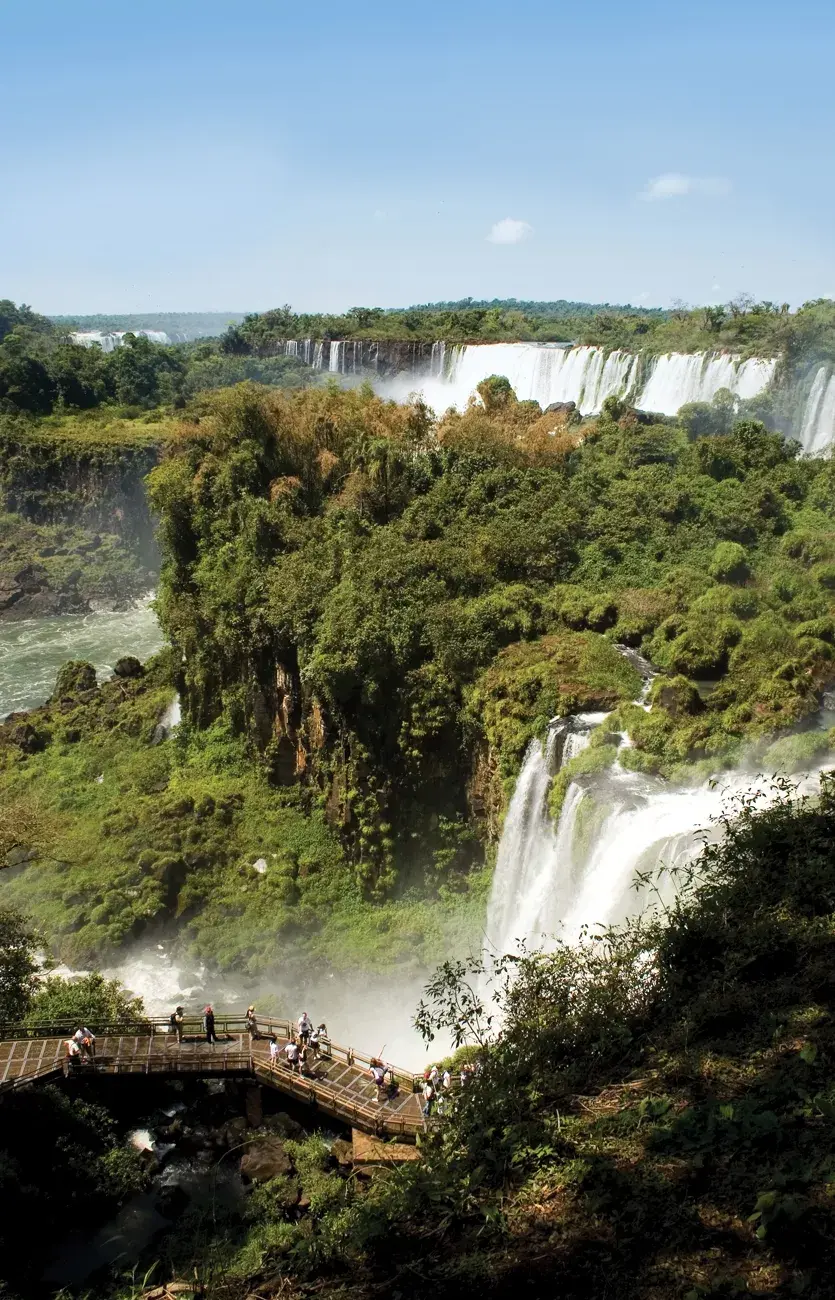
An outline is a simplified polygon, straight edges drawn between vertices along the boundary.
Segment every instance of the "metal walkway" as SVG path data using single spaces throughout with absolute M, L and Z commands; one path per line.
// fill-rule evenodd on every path
M 89 1025 L 96 1038 L 94 1060 L 69 1065 L 66 1043 L 78 1026 L 74 1024 L 33 1026 L 0 1025 L 0 1094 L 38 1082 L 62 1077 L 81 1078 L 103 1074 L 118 1075 L 153 1074 L 164 1077 L 241 1077 L 254 1079 L 332 1117 L 370 1134 L 412 1137 L 425 1127 L 413 1074 L 390 1066 L 396 1086 L 391 1096 L 380 1096 L 369 1074 L 370 1058 L 331 1042 L 304 1075 L 269 1056 L 269 1036 L 274 1034 L 281 1048 L 289 1041 L 293 1029 L 288 1021 L 258 1019 L 259 1034 L 252 1043 L 241 1017 L 217 1017 L 215 1022 L 219 1043 L 208 1045 L 198 1021 L 186 1020 L 182 1045 L 168 1031 L 168 1021 L 151 1019 L 129 1024 Z

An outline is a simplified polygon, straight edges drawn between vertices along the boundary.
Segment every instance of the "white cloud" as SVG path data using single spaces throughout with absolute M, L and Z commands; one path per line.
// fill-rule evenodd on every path
M 488 241 L 498 244 L 516 244 L 533 235 L 533 228 L 528 222 L 511 218 L 506 218 L 495 223 L 487 237 Z
M 658 201 L 695 194 L 717 197 L 727 194 L 731 188 L 730 181 L 722 177 L 699 177 L 676 172 L 668 172 L 651 179 L 639 196 L 646 201 Z

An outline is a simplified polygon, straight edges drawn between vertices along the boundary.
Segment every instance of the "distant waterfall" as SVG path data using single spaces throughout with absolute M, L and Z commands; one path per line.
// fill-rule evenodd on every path
M 536 400 L 544 409 L 553 403 L 573 402 L 583 415 L 599 413 L 607 397 L 621 397 L 646 410 L 674 416 L 683 404 L 695 401 L 710 402 L 722 387 L 744 400 L 764 391 L 773 378 L 776 362 L 769 359 L 741 360 L 738 356 L 721 354 L 669 354 L 648 359 L 619 349 L 609 352 L 600 347 L 533 343 L 499 343 L 495 344 L 449 345 L 438 355 L 433 344 L 431 359 L 418 380 L 412 374 L 389 380 L 383 390 L 400 397 L 418 386 L 428 404 L 440 413 L 452 406 L 462 411 L 482 380 L 494 374 L 506 376 L 520 400 Z
M 817 371 L 804 408 L 798 437 L 805 452 L 810 455 L 820 455 L 830 448 L 835 440 L 835 374 L 831 374 L 828 366 L 821 366 Z
M 88 346 L 99 345 L 102 351 L 108 353 L 122 345 L 125 335 L 129 331 L 78 331 L 70 334 L 70 339 L 75 343 L 82 346 Z M 139 329 L 132 332 L 138 336 L 142 336 L 157 344 L 167 345 L 172 342 L 168 334 L 163 331 L 144 329 Z
M 557 730 L 553 727 L 544 748 L 536 741 L 529 750 L 509 809 L 500 846 L 486 924 L 488 946 L 500 953 L 513 951 L 521 939 L 531 947 L 550 946 L 558 939 L 574 942 L 583 928 L 616 924 L 644 909 L 647 894 L 634 890 L 638 874 L 664 868 L 658 886 L 662 896 L 671 897 L 675 887 L 671 871 L 697 855 L 706 837 L 717 834 L 710 826 L 734 797 L 760 787 L 767 800 L 771 784 L 749 772 L 737 771 L 715 783 L 673 789 L 664 781 L 623 770 L 617 765 L 602 777 L 575 781 L 568 788 L 557 828 L 548 819 L 545 801 L 555 756 Z M 803 793 L 817 788 L 821 766 L 798 780 Z

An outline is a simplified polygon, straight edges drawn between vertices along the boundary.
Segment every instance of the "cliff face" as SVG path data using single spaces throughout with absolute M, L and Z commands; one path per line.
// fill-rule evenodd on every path
M 116 605 L 129 601 L 152 587 L 159 569 L 153 519 L 145 493 L 144 478 L 159 458 L 159 446 L 146 440 L 138 443 L 83 441 L 15 422 L 0 431 L 0 619 L 84 612 L 94 600 Z

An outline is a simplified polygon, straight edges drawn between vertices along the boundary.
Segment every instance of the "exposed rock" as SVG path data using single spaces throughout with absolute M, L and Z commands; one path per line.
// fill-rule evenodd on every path
M 675 718 L 694 715 L 702 712 L 705 706 L 694 683 L 680 674 L 672 679 L 659 677 L 654 684 L 650 697 L 652 704 L 664 708 L 669 715 Z
M 284 1112 L 279 1112 L 265 1118 L 262 1125 L 272 1132 L 280 1134 L 284 1139 L 301 1140 L 306 1136 L 303 1126 Z
M 333 1143 L 331 1149 L 332 1154 L 341 1166 L 351 1165 L 353 1162 L 353 1144 L 344 1139 L 336 1139 Z
M 95 669 L 93 665 L 85 661 L 78 661 L 70 660 L 63 665 L 59 671 L 53 696 L 54 700 L 76 697 L 87 691 L 95 690 L 97 682 Z
M 114 676 L 124 679 L 138 678 L 144 676 L 144 669 L 140 661 L 134 656 L 127 655 L 119 658 L 114 666 Z
M 243 1156 L 240 1165 L 240 1171 L 243 1178 L 253 1182 L 264 1182 L 272 1178 L 290 1174 L 293 1168 L 292 1161 L 287 1153 L 283 1142 L 279 1138 L 271 1137 L 253 1143 Z

